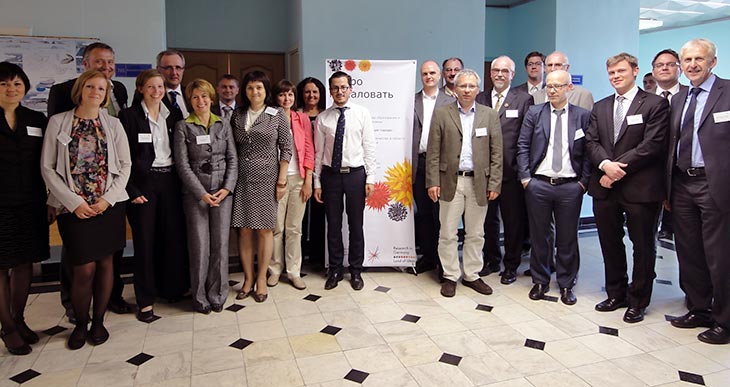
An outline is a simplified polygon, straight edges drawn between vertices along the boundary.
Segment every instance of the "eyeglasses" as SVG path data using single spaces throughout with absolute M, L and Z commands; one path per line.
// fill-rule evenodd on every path
M 479 86 L 474 84 L 461 84 L 457 85 L 457 87 L 462 90 L 469 90 L 478 89 Z
M 654 63 L 653 66 L 654 69 L 669 68 L 674 68 L 679 66 L 679 63 L 675 62 L 668 62 L 666 63 Z
M 159 66 L 160 69 L 167 71 L 173 70 L 176 71 L 182 71 L 186 68 L 179 66 Z
M 339 92 L 341 91 L 343 92 L 349 89 L 351 87 L 349 86 L 335 86 L 331 87 L 331 90 L 335 92 Z
M 564 68 L 565 64 L 561 63 L 549 63 L 551 64 L 547 64 L 546 67 L 551 69 L 554 68 Z
M 565 87 L 569 85 L 567 84 L 548 84 L 544 86 L 547 91 L 549 89 L 560 90 Z
M 503 74 L 507 75 L 511 73 L 511 70 L 509 69 L 492 69 L 490 70 L 492 74 Z
M 544 63 L 542 62 L 529 62 L 525 65 L 528 67 L 537 67 L 542 65 Z

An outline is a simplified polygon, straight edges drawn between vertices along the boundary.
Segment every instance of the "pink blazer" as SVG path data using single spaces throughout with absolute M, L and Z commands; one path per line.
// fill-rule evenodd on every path
M 314 170 L 314 157 L 313 132 L 311 127 L 311 123 L 308 116 L 304 113 L 298 112 L 291 110 L 291 123 L 293 138 L 293 144 L 296 149 L 297 159 L 301 178 L 306 178 L 306 169 Z

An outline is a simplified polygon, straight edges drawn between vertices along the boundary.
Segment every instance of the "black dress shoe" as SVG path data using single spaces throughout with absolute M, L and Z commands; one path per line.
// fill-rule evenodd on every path
M 350 281 L 351 285 L 354 290 L 362 290 L 364 286 L 364 282 L 360 274 L 356 274 L 351 274 L 351 278 Z
M 697 336 L 700 341 L 710 344 L 730 344 L 730 330 L 723 327 L 719 325 L 717 325 L 712 328 L 706 331 L 701 333 Z
M 528 295 L 530 299 L 535 300 L 539 300 L 543 298 L 545 294 L 549 291 L 549 284 L 534 284 Z
M 501 269 L 501 267 L 499 262 L 491 262 L 485 265 L 484 265 L 483 269 L 479 272 L 479 276 L 487 276 L 490 274 L 495 273 L 499 273 Z
M 68 339 L 67 344 L 68 348 L 72 350 L 77 350 L 84 346 L 86 341 L 88 332 L 86 324 L 77 324 Z
M 620 308 L 627 307 L 628 305 L 625 299 L 609 298 L 595 305 L 595 311 L 605 312 L 614 311 Z
M 120 300 L 116 300 L 112 301 L 110 300 L 108 304 L 108 309 L 116 314 L 127 314 L 132 312 L 133 308 L 125 301 L 122 299 Z
M 657 236 L 657 239 L 673 240 L 673 234 L 672 232 L 664 231 L 660 231 Z
M 207 315 L 211 313 L 211 307 L 207 305 L 205 306 L 199 307 L 195 307 L 195 311 L 202 314 Z
M 9 353 L 20 356 L 27 355 L 31 353 L 32 349 L 22 338 L 18 333 L 19 340 L 17 338 L 16 341 L 20 341 L 24 342 L 21 345 L 15 346 L 8 344 L 9 339 L 5 338 L 12 335 L 18 332 L 7 333 L 3 331 L 0 331 L 0 337 L 4 343 Z
M 699 327 L 714 328 L 714 322 L 712 318 L 691 312 L 686 314 L 675 319 L 670 321 L 671 325 L 678 328 L 695 328 Z
M 342 273 L 334 272 L 335 273 L 330 273 L 325 283 L 324 288 L 325 290 L 329 290 L 334 288 L 337 287 L 339 280 L 340 282 L 343 278 L 343 277 Z
M 426 272 L 436 269 L 437 267 L 436 263 L 435 263 L 429 259 L 423 258 L 420 260 L 416 262 L 415 269 L 416 273 L 420 274 Z
M 515 282 L 517 278 L 516 277 L 516 271 L 507 269 L 505 269 L 505 270 L 502 274 L 500 281 L 501 284 L 508 285 Z
M 89 340 L 91 344 L 96 346 L 104 343 L 108 340 L 110 336 L 108 331 L 102 323 L 96 324 L 92 322 L 91 328 L 89 331 Z
M 630 323 L 635 323 L 643 321 L 645 309 L 638 307 L 629 307 L 626 311 L 623 317 L 623 321 Z
M 560 295 L 561 293 L 560 299 L 564 304 L 569 305 L 574 305 L 577 301 L 577 299 L 574 292 L 572 288 L 561 288 L 560 291 Z
M 211 310 L 216 313 L 218 313 L 222 312 L 223 308 L 223 305 L 221 304 L 211 304 Z
M 139 311 L 136 316 L 138 320 L 142 322 L 149 323 L 153 322 L 155 318 L 154 312 L 151 308 L 151 310 L 143 312 Z
M 38 335 L 28 326 L 23 318 L 15 318 L 16 329 L 19 334 L 24 341 L 28 344 L 34 344 L 38 343 L 40 339 Z

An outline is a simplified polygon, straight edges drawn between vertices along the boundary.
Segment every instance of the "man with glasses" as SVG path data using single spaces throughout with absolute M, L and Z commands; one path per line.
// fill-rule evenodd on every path
M 167 119 L 167 123 L 168 129 L 174 128 L 175 123 L 186 118 L 189 114 L 189 110 L 187 107 L 187 100 L 183 92 L 183 88 L 181 84 L 185 68 L 185 59 L 183 54 L 176 50 L 168 49 L 157 54 L 157 70 L 163 75 L 166 92 L 166 96 L 162 100 L 170 112 L 170 114 Z
M 528 78 L 526 82 L 515 87 L 517 89 L 524 91 L 533 96 L 537 92 L 543 89 L 545 84 L 543 80 L 544 72 L 545 55 L 537 51 L 529 52 L 524 60 L 525 70 Z
M 591 92 L 580 86 L 574 85 L 572 90 L 568 94 L 568 103 L 579 106 L 587 110 L 591 110 L 593 106 L 594 100 Z M 556 51 L 547 56 L 545 63 L 546 73 L 548 74 L 553 71 L 560 70 L 569 71 L 570 67 L 569 59 L 565 53 L 558 51 Z M 548 102 L 546 90 L 544 89 L 536 92 L 533 96 L 535 104 L 539 104 Z
M 430 127 L 426 163 L 426 184 L 431 201 L 439 202 L 440 229 L 438 251 L 443 270 L 444 281 L 440 293 L 445 297 L 454 297 L 456 289 L 456 283 L 462 275 L 459 262 L 457 228 L 463 216 L 465 233 L 463 248 L 463 284 L 482 294 L 492 294 L 492 289 L 478 276 L 483 264 L 481 250 L 484 240 L 484 222 L 487 210 L 488 200 L 495 200 L 501 191 L 502 169 L 502 132 L 496 111 L 475 102 L 480 86 L 480 77 L 474 70 L 464 69 L 454 77 L 458 101 L 435 109 Z
M 573 291 L 579 267 L 579 255 L 577 234 L 582 201 L 591 173 L 591 164 L 585 149 L 585 131 L 588 126 L 591 113 L 583 108 L 568 103 L 567 95 L 573 87 L 570 74 L 562 69 L 547 74 L 545 88 L 550 103 L 532 106 L 523 121 L 517 146 L 517 162 L 518 176 L 524 189 L 532 238 L 532 248 L 530 260 L 530 268 L 534 285 L 529 294 L 531 300 L 541 300 L 549 289 L 554 244 L 557 248 L 555 255 L 556 278 L 560 289 L 560 300 L 568 306 L 578 302 Z M 555 229 L 555 238 L 553 243 L 553 224 Z
M 367 108 L 349 101 L 352 90 L 352 77 L 345 72 L 337 71 L 329 79 L 329 90 L 334 103 L 317 117 L 315 125 L 315 150 L 314 197 L 317 202 L 324 203 L 327 223 L 327 236 L 329 259 L 329 272 L 324 288 L 327 290 L 335 288 L 343 278 L 344 247 L 342 237 L 343 210 L 347 213 L 349 234 L 348 259 L 351 285 L 354 290 L 361 290 L 365 284 L 361 276 L 364 257 L 364 244 L 363 221 L 366 197 L 372 193 L 374 188 L 376 164 L 375 155 L 375 140 L 370 113 Z
M 455 85 L 454 80 L 457 73 L 463 69 L 463 62 L 460 58 L 456 57 L 452 57 L 443 61 L 442 66 L 443 70 L 444 86 L 444 90 L 447 95 L 455 98 L 457 97 L 455 89 Z
M 658 218 L 662 202 L 666 197 L 665 188 L 665 173 L 669 119 L 669 104 L 665 99 L 638 89 L 636 82 L 639 71 L 637 58 L 624 52 L 608 58 L 606 63 L 608 78 L 616 92 L 598 102 L 592 112 L 586 135 L 588 154 L 594 166 L 587 192 L 593 197 L 593 208 L 605 268 L 605 287 L 608 298 L 595 306 L 596 311 L 605 312 L 628 307 L 622 318 L 626 323 L 635 323 L 643 320 L 645 311 L 650 302 L 655 277 L 656 247 L 655 242 Z M 627 268 L 626 247 L 624 243 L 624 223 L 633 246 L 633 270 L 630 283 Z
M 717 63 L 715 43 L 705 39 L 693 39 L 684 44 L 680 51 L 680 61 L 683 73 L 690 82 L 690 90 L 680 90 L 672 102 L 669 155 L 667 165 L 670 198 L 675 230 L 675 243 L 679 264 L 680 286 L 687 296 L 688 313 L 670 322 L 673 326 L 679 328 L 710 328 L 696 336 L 700 341 L 711 344 L 730 344 L 730 282 L 727 278 L 730 268 L 728 257 L 730 245 L 730 154 L 730 81 L 717 76 L 712 72 Z
M 688 86 L 679 84 L 679 78 L 681 74 L 681 70 L 679 62 L 679 56 L 677 52 L 671 49 L 665 49 L 656 54 L 652 62 L 652 73 L 656 83 L 656 88 L 655 93 L 667 99 L 671 105 L 672 97 L 681 91 L 687 92 Z M 662 214 L 661 221 L 661 227 L 657 238 L 671 240 L 673 237 L 672 216 L 670 211 L 665 208 Z
M 527 218 L 523 188 L 517 178 L 516 163 L 517 141 L 524 117 L 529 107 L 533 105 L 533 98 L 524 91 L 510 87 L 515 71 L 515 62 L 505 55 L 492 60 L 490 74 L 494 89 L 479 93 L 476 98 L 476 102 L 491 107 L 498 113 L 501 127 L 503 150 L 503 167 L 501 195 L 489 204 L 484 225 L 485 239 L 483 250 L 485 263 L 480 275 L 486 275 L 500 271 L 501 254 L 499 244 L 500 222 L 498 214 L 499 209 L 504 225 L 504 263 L 505 269 L 501 276 L 501 283 L 507 285 L 516 281 L 516 272 L 521 262 L 522 243 L 526 230 Z

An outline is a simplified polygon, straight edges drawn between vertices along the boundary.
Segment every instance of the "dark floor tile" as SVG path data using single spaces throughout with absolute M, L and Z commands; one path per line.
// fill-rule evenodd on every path
M 234 286 L 240 283 L 239 281 L 233 280 L 229 280 L 228 282 L 229 286 L 233 287 Z
M 229 311 L 236 312 L 240 311 L 240 310 L 245 308 L 245 306 L 244 305 L 236 304 L 235 303 L 226 308 L 225 309 Z
M 666 249 L 673 251 L 675 251 L 675 248 L 674 243 L 667 242 L 663 240 L 659 240 L 658 242 L 657 240 L 658 245 Z
M 661 255 L 657 255 L 656 258 L 657 259 L 663 259 L 665 258 Z
M 16 375 L 9 378 L 11 380 L 17 383 L 22 384 L 42 374 L 32 369 L 28 369 L 28 370 L 22 372 Z
M 319 332 L 331 335 L 335 335 L 340 331 L 343 329 L 335 326 L 328 325 Z
M 147 354 L 143 352 L 127 360 L 127 362 L 136 366 L 139 366 L 152 359 L 154 356 Z
M 455 355 L 447 353 L 443 353 L 439 360 L 439 362 L 449 364 L 457 367 L 462 359 L 462 357 Z
M 665 315 L 665 321 L 671 322 L 673 320 L 679 317 L 676 316 L 668 315 Z
M 544 342 L 536 340 L 530 339 L 526 339 L 524 346 L 526 347 L 540 350 L 544 350 L 545 344 Z
M 659 279 L 655 279 L 656 283 L 666 285 L 672 285 L 672 281 L 668 280 Z
M 66 330 L 68 329 L 63 327 L 57 325 L 57 326 L 52 327 L 41 332 L 49 336 L 53 336 L 57 334 Z
M 362 384 L 369 375 L 369 373 L 362 371 L 354 369 L 351 369 L 348 373 L 344 378 L 344 379 L 357 383 Z
M 618 329 L 609 327 L 599 326 L 599 333 L 616 336 L 620 335 Z
M 386 293 L 390 290 L 390 288 L 382 286 L 378 286 L 373 290 L 381 292 Z
M 680 380 L 686 382 L 701 385 L 705 385 L 705 383 L 702 375 L 695 374 L 690 372 L 678 371 L 679 376 Z
M 478 304 L 475 309 L 478 310 L 482 311 L 491 312 L 493 309 L 493 307 L 488 305 L 480 304 Z
M 309 274 L 301 272 L 300 273 L 300 277 L 303 278 L 307 276 Z
M 305 297 L 302 299 L 314 302 L 316 302 L 319 298 L 320 300 L 321 296 L 313 294 L 310 294 Z
M 409 322 L 416 323 L 420 320 L 420 316 L 411 315 L 409 314 L 405 314 L 401 319 L 403 321 L 405 321 Z
M 246 339 L 240 338 L 228 346 L 235 348 L 242 350 L 253 343 L 254 342 Z
M 152 315 L 154 316 L 150 319 L 151 320 L 145 323 L 151 324 L 151 323 L 156 321 L 160 319 L 161 319 L 161 317 L 157 315 Z
M 544 295 L 542 298 L 543 300 L 551 302 L 558 302 L 558 297 L 554 296 Z

